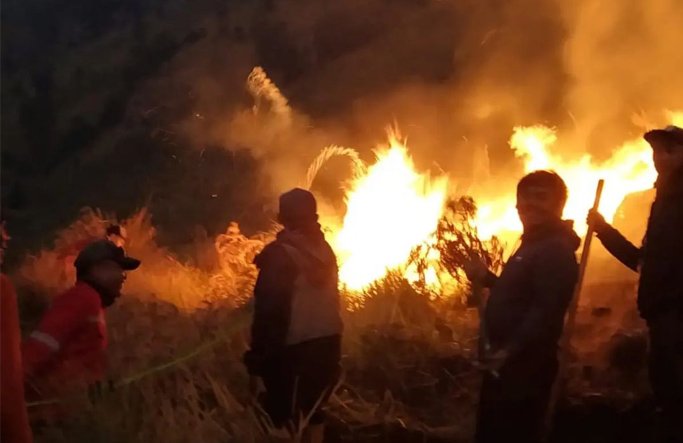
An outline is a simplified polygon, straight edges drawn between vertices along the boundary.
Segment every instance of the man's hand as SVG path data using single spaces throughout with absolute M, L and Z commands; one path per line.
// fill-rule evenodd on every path
M 260 393 L 265 390 L 263 386 L 263 383 L 260 377 L 254 376 L 250 376 L 249 381 L 249 392 L 251 396 L 254 400 L 257 399 Z
M 485 263 L 478 258 L 474 258 L 466 261 L 463 266 L 466 275 L 470 281 L 475 282 L 481 282 L 486 276 L 488 272 L 488 269 Z
M 591 209 L 588 213 L 586 220 L 588 226 L 592 226 L 594 230 L 598 233 L 604 229 L 608 224 L 602 215 L 595 209 Z
M 509 357 L 509 353 L 506 349 L 502 349 L 497 351 L 492 355 L 486 358 L 481 368 L 482 369 L 491 373 L 494 377 L 498 378 L 500 371 L 505 364 Z
M 500 349 L 489 358 L 488 363 L 489 370 L 493 372 L 499 372 L 506 362 L 509 357 L 509 352 L 505 349 Z

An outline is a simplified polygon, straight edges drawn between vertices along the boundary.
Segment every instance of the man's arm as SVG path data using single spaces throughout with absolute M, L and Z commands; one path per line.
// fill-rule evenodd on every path
M 291 309 L 291 299 L 297 270 L 284 249 L 276 244 L 267 248 L 258 258 L 259 273 L 254 290 L 254 312 L 251 333 L 251 350 L 244 356 L 248 371 L 253 375 L 259 375 L 263 362 L 271 355 L 277 352 L 284 346 L 289 324 Z
M 554 333 L 553 329 L 558 325 L 563 324 L 565 314 L 572 297 L 578 277 L 578 265 L 573 251 L 566 247 L 554 247 L 550 246 L 546 251 L 536 262 L 532 271 L 534 298 L 533 303 L 525 319 L 508 343 L 506 349 L 510 354 L 514 354 L 546 335 Z
M 493 287 L 498 278 L 493 272 L 489 271 L 488 271 L 484 277 L 482 281 L 482 284 L 484 288 L 488 288 L 489 289 Z
M 83 326 L 89 317 L 97 314 L 99 308 L 94 304 L 100 300 L 91 300 L 77 297 L 72 294 L 67 294 L 57 298 L 51 307 L 44 315 L 37 329 L 32 332 L 22 347 L 23 369 L 27 377 L 32 377 L 40 374 L 48 363 L 79 328 Z
M 626 266 L 632 270 L 637 272 L 641 256 L 641 249 L 635 246 L 629 241 L 618 231 L 610 225 L 606 223 L 598 229 L 596 229 L 596 233 L 603 246 L 616 258 Z
M 612 255 L 629 268 L 637 272 L 641 256 L 641 249 L 636 247 L 630 242 L 617 230 L 605 221 L 604 217 L 595 210 L 590 210 L 587 219 L 587 223 L 593 226 L 594 230 L 602 244 Z
M 465 260 L 464 263 L 463 269 L 466 275 L 471 282 L 476 282 L 481 285 L 481 287 L 490 289 L 495 283 L 498 277 L 488 269 L 487 265 L 480 259 L 476 257 L 476 259 Z

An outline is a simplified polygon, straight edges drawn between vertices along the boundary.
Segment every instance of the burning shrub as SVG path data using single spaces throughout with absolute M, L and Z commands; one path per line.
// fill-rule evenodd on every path
M 459 282 L 463 282 L 464 272 L 463 267 L 467 260 L 474 259 L 482 260 L 492 272 L 497 273 L 502 269 L 503 261 L 503 246 L 495 236 L 485 242 L 480 239 L 475 223 L 477 208 L 474 201 L 471 197 L 462 197 L 457 200 L 449 200 L 446 205 L 446 209 L 439 223 L 436 233 L 437 242 L 436 247 L 440 254 L 440 262 L 448 273 Z
M 225 233 L 220 235 L 215 239 L 215 247 L 218 254 L 220 267 L 220 274 L 213 277 L 217 282 L 222 282 L 221 286 L 228 286 L 231 290 L 231 298 L 238 302 L 244 302 L 252 293 L 257 274 L 257 269 L 253 262 L 255 258 L 267 244 L 274 239 L 274 230 L 256 235 L 250 238 L 242 234 L 237 223 L 231 222 Z

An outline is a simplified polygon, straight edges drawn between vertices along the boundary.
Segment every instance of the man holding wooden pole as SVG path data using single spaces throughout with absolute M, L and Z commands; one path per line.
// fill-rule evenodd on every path
M 637 303 L 642 317 L 647 321 L 650 338 L 650 379 L 657 404 L 661 414 L 662 429 L 661 442 L 672 443 L 683 443 L 683 129 L 674 126 L 651 131 L 643 136 L 653 148 L 654 163 L 659 175 L 656 185 L 656 197 L 652 207 L 642 248 L 636 247 L 605 221 L 597 211 L 590 211 L 588 218 L 589 224 L 593 225 L 599 239 L 609 252 L 631 269 L 640 272 L 640 278 Z
M 557 174 L 546 171 L 536 171 L 523 178 L 517 187 L 517 208 L 524 230 L 520 248 L 510 257 L 499 278 L 492 274 L 482 262 L 474 261 L 467 264 L 466 273 L 473 282 L 482 283 L 491 290 L 483 319 L 490 351 L 481 391 L 476 438 L 477 443 L 521 442 L 534 443 L 541 440 L 543 422 L 558 367 L 557 351 L 566 313 L 578 278 L 578 266 L 575 254 L 581 241 L 572 228 L 572 223 L 561 219 L 567 196 L 566 184 Z

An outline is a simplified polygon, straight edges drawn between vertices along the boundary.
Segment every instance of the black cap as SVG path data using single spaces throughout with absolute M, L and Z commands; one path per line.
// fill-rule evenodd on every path
M 106 260 L 114 262 L 118 264 L 125 270 L 136 270 L 140 265 L 141 261 L 127 256 L 122 248 L 117 246 L 109 240 L 98 240 L 91 243 L 82 250 L 80 252 L 74 262 L 74 266 L 78 269 L 83 270 L 92 265 Z
M 658 143 L 671 143 L 679 145 L 683 148 L 683 129 L 676 126 L 670 125 L 663 129 L 658 129 L 652 130 L 648 132 L 644 135 L 644 139 L 651 145 Z

